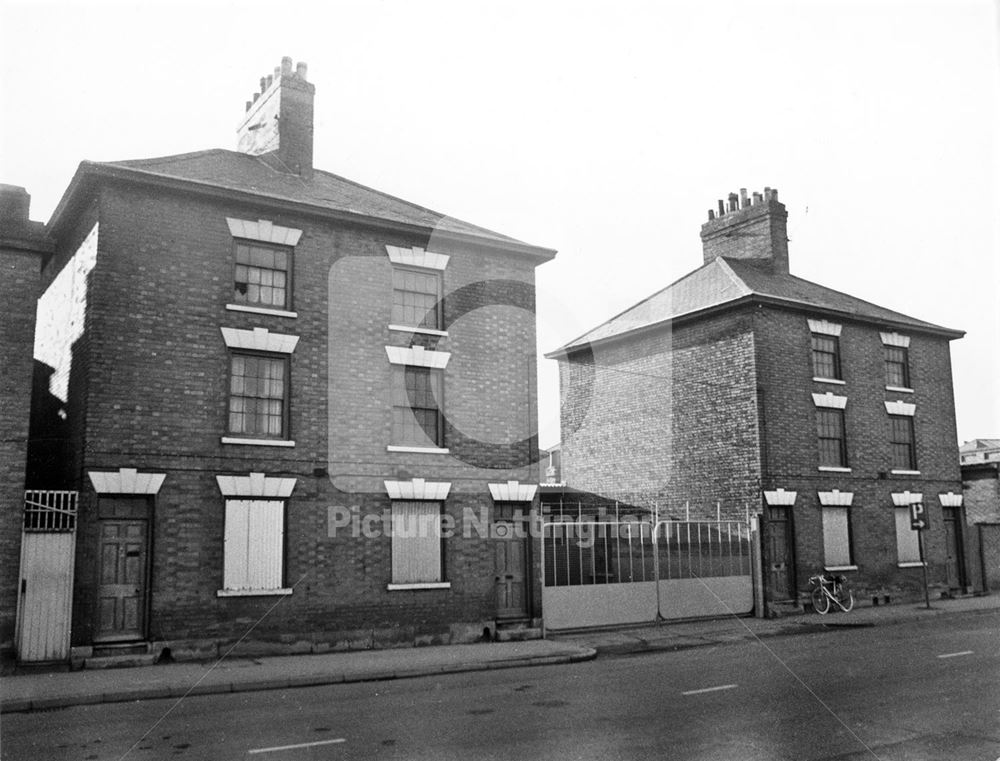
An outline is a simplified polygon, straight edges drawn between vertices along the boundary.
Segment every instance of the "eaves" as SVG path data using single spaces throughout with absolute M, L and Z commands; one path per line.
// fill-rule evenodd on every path
M 317 218 L 342 225 L 395 233 L 402 235 L 426 237 L 459 245 L 472 245 L 528 258 L 542 263 L 555 258 L 556 250 L 514 241 L 506 241 L 397 221 L 355 212 L 332 209 L 320 205 L 188 179 L 83 160 L 49 221 L 47 228 L 53 237 L 57 237 L 60 229 L 82 202 L 82 197 L 93 184 L 104 182 L 121 182 L 196 196 L 254 205 L 276 211 Z

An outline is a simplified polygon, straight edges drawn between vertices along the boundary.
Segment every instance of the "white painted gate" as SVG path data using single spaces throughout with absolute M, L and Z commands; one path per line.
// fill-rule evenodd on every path
M 71 612 L 77 507 L 77 491 L 26 491 L 21 548 L 16 634 L 18 661 L 26 662 L 59 661 L 69 658 Z
M 754 604 L 753 585 L 752 541 L 750 525 L 743 521 L 636 521 L 581 517 L 570 521 L 562 517 L 542 524 L 542 613 L 546 628 L 557 630 L 751 613 Z

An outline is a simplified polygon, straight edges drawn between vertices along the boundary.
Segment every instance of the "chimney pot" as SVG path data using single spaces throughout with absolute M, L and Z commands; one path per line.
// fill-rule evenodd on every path
M 248 111 L 250 110 L 252 103 L 253 102 L 248 100 L 245 104 L 245 110 Z
M 266 77 L 261 76 L 259 84 L 260 86 L 260 91 L 261 93 L 265 92 L 267 86 L 267 82 Z
M 723 200 L 719 199 L 718 202 L 718 213 L 719 217 L 725 216 L 725 209 Z
M 715 214 L 714 210 L 710 209 L 708 211 L 708 220 L 711 221 L 715 219 Z
M 730 193 L 728 197 L 728 208 L 730 212 L 738 211 L 738 196 L 734 193 Z
M 272 84 L 273 82 L 273 75 L 268 75 L 266 79 L 268 89 Z
M 261 93 L 257 92 L 256 91 L 253 95 L 253 102 L 256 102 L 259 98 Z
M 281 70 L 280 66 L 276 66 L 273 71 L 273 75 L 274 79 L 278 79 L 281 75 Z
M 307 79 L 307 74 L 308 68 L 306 62 L 298 62 L 296 69 L 296 75 L 305 82 Z
M 753 192 L 753 202 L 756 206 L 756 204 L 762 203 L 763 199 L 761 192 Z
M 291 75 L 292 71 L 292 58 L 288 56 L 284 56 L 281 61 L 281 76 L 287 76 Z
M 746 208 L 748 205 L 748 197 L 746 188 L 741 188 L 739 192 L 740 194 L 740 204 L 741 208 Z
M 771 190 L 771 196 L 773 201 L 778 201 L 778 190 L 779 189 L 775 188 Z

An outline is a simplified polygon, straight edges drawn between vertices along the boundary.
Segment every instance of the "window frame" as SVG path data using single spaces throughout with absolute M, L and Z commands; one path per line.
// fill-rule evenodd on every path
M 401 364 L 392 366 L 391 393 L 391 417 L 390 446 L 399 447 L 416 447 L 442 449 L 446 447 L 445 441 L 444 408 L 445 401 L 444 376 L 444 369 L 416 365 Z M 407 373 L 427 375 L 430 398 L 436 402 L 435 407 L 415 407 L 407 383 Z M 417 416 L 415 410 L 425 411 L 434 410 L 436 419 L 436 436 L 430 437 Z M 407 413 L 412 419 L 412 425 L 423 433 L 424 439 L 410 441 L 403 435 L 397 435 L 406 431 Z M 397 397 L 401 393 L 404 404 L 397 404 Z M 403 419 L 397 421 L 397 415 L 402 415 Z
M 840 340 L 839 336 L 829 334 L 812 332 L 811 337 L 811 355 L 813 378 L 828 380 L 843 380 L 841 363 Z M 817 360 L 818 355 L 830 355 L 834 374 L 830 375 L 821 373 Z M 832 350 L 824 349 L 817 347 L 817 343 L 823 341 L 832 341 Z
M 390 581 L 387 586 L 388 590 L 450 588 L 450 583 L 447 579 L 445 537 L 443 522 L 445 511 L 445 500 L 407 499 L 392 499 L 391 503 L 390 554 Z M 427 541 L 428 537 L 399 536 L 397 532 L 399 528 L 397 509 L 418 506 L 428 507 L 434 512 L 435 524 L 438 532 L 437 541 Z M 409 570 L 397 563 L 400 556 L 407 554 L 403 550 L 404 542 L 409 541 L 423 541 L 419 548 L 435 547 L 436 557 L 427 561 L 427 565 L 435 565 L 437 570 L 434 578 L 419 579 L 404 575 L 404 571 Z
M 233 255 L 232 282 L 233 288 L 230 299 L 230 304 L 247 309 L 255 309 L 290 312 L 294 310 L 294 300 L 293 295 L 295 246 L 239 237 L 233 237 Z M 272 304 L 266 304 L 260 301 L 252 302 L 248 299 L 246 293 L 241 296 L 237 286 L 237 269 L 242 266 L 275 272 L 283 272 L 285 276 L 285 296 L 284 303 L 280 305 Z M 276 268 L 267 268 L 238 261 L 238 249 L 242 246 L 250 249 L 257 248 L 284 253 L 286 257 L 286 266 L 284 270 Z M 245 284 L 248 288 L 251 284 L 248 280 Z
M 292 437 L 290 413 L 291 385 L 291 354 L 275 353 L 229 348 L 227 353 L 228 369 L 227 377 L 225 438 L 231 438 L 249 441 L 258 440 L 291 441 Z M 281 401 L 281 431 L 278 436 L 265 432 L 234 431 L 232 424 L 232 402 L 235 397 L 233 387 L 235 361 L 238 357 L 267 360 L 281 363 L 283 371 L 282 384 L 283 391 Z M 268 397 L 254 397 L 241 395 L 237 398 L 248 399 L 268 399 Z M 245 409 L 241 414 L 247 417 Z
M 392 268 L 392 292 L 390 308 L 390 325 L 421 330 L 436 331 L 443 331 L 444 317 L 444 291 L 443 274 L 441 270 L 394 264 Z M 430 325 L 425 324 L 425 319 L 413 325 L 397 313 L 396 293 L 411 293 L 429 295 L 427 291 L 414 291 L 396 287 L 396 275 L 405 275 L 407 272 L 433 279 L 435 283 L 434 324 Z M 405 309 L 406 305 L 400 304 L 399 309 Z
M 884 366 L 885 372 L 885 383 L 886 387 L 894 388 L 911 389 L 911 380 L 909 366 L 909 351 L 908 347 L 885 344 L 883 347 Z M 899 383 L 891 374 L 891 368 L 897 365 L 900 369 L 899 377 L 901 379 Z M 901 353 L 902 359 L 894 359 L 889 356 L 895 353 Z
M 892 471 L 907 471 L 914 472 L 918 471 L 918 466 L 916 452 L 916 442 L 914 421 L 912 415 L 897 415 L 889 414 L 889 423 L 890 460 Z M 908 456 L 906 465 L 900 464 L 897 458 L 898 447 L 907 446 Z M 897 434 L 900 424 L 906 424 L 907 441 L 898 441 Z
M 846 417 L 844 409 L 828 407 L 816 407 L 816 425 L 818 464 L 820 468 L 849 468 L 848 454 L 846 440 Z M 837 463 L 824 462 L 824 441 L 839 441 L 838 450 L 839 457 Z M 824 436 L 824 416 L 834 416 L 839 427 L 839 437 Z
M 222 584 L 217 592 L 218 597 L 278 595 L 290 594 L 292 590 L 285 586 L 287 550 L 287 499 L 255 496 L 243 497 L 226 496 L 224 500 Z M 260 536 L 253 537 L 254 523 L 252 515 L 255 505 L 259 510 L 265 506 L 276 506 L 281 511 L 276 521 L 271 520 L 278 527 L 278 534 L 267 547 L 271 554 L 270 561 L 277 564 L 277 569 L 271 568 L 271 574 L 278 577 L 277 586 L 255 586 L 251 584 L 254 576 L 267 575 L 268 569 L 253 565 L 255 559 L 259 564 L 268 554 L 261 548 L 264 544 Z M 234 513 L 241 508 L 245 508 L 246 518 L 237 525 Z M 268 528 L 266 523 L 262 525 L 258 513 L 257 530 L 262 531 Z M 242 564 L 242 584 L 233 582 L 240 570 Z

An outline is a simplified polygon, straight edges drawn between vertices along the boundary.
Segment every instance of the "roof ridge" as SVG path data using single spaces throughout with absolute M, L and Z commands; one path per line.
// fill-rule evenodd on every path
M 622 317 L 677 285 L 712 265 L 716 260 L 712 260 L 695 269 L 688 272 L 664 287 L 628 307 L 622 311 L 608 318 L 602 322 L 571 340 L 566 342 L 552 353 L 558 352 L 568 348 L 579 342 L 587 336 L 614 321 Z M 735 275 L 730 268 L 729 272 Z
M 943 326 L 913 317 L 904 313 L 836 289 L 789 273 L 766 273 L 772 277 L 785 277 L 841 296 L 885 312 L 889 312 L 912 322 L 932 327 L 948 329 Z M 788 301 L 795 301 L 786 297 L 776 296 L 776 298 Z

